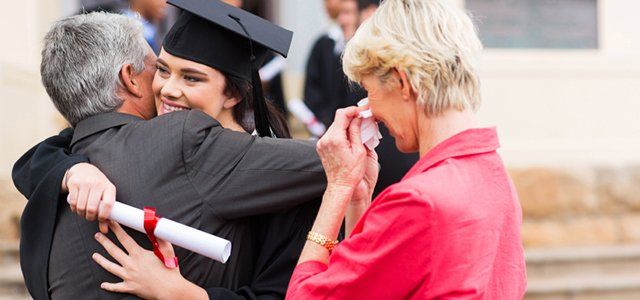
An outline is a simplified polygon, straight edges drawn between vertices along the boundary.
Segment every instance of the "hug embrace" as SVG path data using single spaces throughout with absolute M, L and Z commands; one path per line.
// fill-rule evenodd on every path
M 21 220 L 21 265 L 28 289 L 34 299 L 433 299 L 522 299 L 527 284 L 520 230 L 522 215 L 517 193 L 496 150 L 500 147 L 495 127 L 478 127 L 474 114 L 480 105 L 480 86 L 476 65 L 482 46 L 468 14 L 447 0 L 385 0 L 346 44 L 342 59 L 345 76 L 368 91 L 368 106 L 338 109 L 333 123 L 318 142 L 292 139 L 284 115 L 263 95 L 258 70 L 263 60 L 273 52 L 287 56 L 292 33 L 242 10 L 214 0 L 168 0 L 183 11 L 165 38 L 157 57 L 145 41 L 140 24 L 124 16 L 107 13 L 92 13 L 66 18 L 55 23 L 45 37 L 41 67 L 42 82 L 53 103 L 71 126 L 28 151 L 14 166 L 13 181 L 29 201 Z M 154 206 L 162 216 L 228 240 L 234 245 L 225 265 L 161 240 L 159 249 L 165 257 L 177 257 L 178 267 L 169 268 L 155 256 L 147 236 L 107 220 L 115 200 L 135 207 Z M 375 149 L 362 144 L 360 112 L 368 109 L 376 121 L 385 123 L 401 152 L 418 152 L 421 158 L 403 178 L 372 199 L 379 170 Z

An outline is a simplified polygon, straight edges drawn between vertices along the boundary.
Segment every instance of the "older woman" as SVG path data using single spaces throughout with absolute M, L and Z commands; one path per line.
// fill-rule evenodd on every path
M 479 84 L 474 62 L 482 47 L 469 17 L 449 0 L 385 0 L 374 15 L 362 25 L 346 48 L 343 59 L 345 72 L 351 80 L 358 82 L 368 91 L 370 107 L 374 117 L 385 124 L 395 138 L 398 149 L 404 152 L 419 152 L 420 159 L 400 182 L 387 188 L 371 205 L 361 196 L 370 194 L 376 171 L 375 156 L 364 148 L 359 138 L 359 108 L 351 107 L 338 112 L 334 123 L 317 145 L 329 182 L 321 207 L 291 280 L 287 294 L 288 299 L 422 299 L 445 298 L 484 299 L 520 299 L 526 288 L 525 266 L 520 236 L 521 210 L 515 189 L 496 150 L 499 146 L 495 128 L 478 128 L 473 115 L 480 103 Z M 348 238 L 338 244 L 336 240 L 343 219 L 347 223 Z

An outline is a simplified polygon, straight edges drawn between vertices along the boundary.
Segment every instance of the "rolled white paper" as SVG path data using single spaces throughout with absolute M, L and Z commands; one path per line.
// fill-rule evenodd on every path
M 286 62 L 285 58 L 276 55 L 272 60 L 261 68 L 260 67 L 259 74 L 261 81 L 269 81 L 281 72 L 286 66 Z
M 231 242 L 216 236 L 165 218 L 160 218 L 155 228 L 154 235 L 173 244 L 225 264 L 231 253 Z M 139 209 L 119 202 L 115 202 L 112 209 L 109 219 L 136 230 L 146 234 L 144 227 L 144 211 Z
M 326 128 L 323 123 L 319 122 L 311 110 L 306 106 L 302 100 L 295 98 L 288 101 L 287 106 L 292 115 L 305 124 L 310 133 L 315 136 L 318 137 L 322 136 L 325 132 Z
M 371 110 L 366 110 L 359 113 L 359 117 L 363 119 L 361 126 L 361 139 L 364 145 L 373 151 L 379 144 L 379 140 L 383 137 L 379 131 L 379 128 L 373 117 Z M 368 105 L 368 98 L 364 98 L 356 104 L 360 107 Z

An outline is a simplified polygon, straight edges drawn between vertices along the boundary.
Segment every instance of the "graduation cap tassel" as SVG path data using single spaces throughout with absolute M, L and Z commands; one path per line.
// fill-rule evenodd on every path
M 259 76 L 258 67 L 258 63 L 254 54 L 252 38 L 239 18 L 233 15 L 229 15 L 229 17 L 236 21 L 240 26 L 244 33 L 246 34 L 249 42 L 251 69 L 253 105 L 255 128 L 259 136 L 263 137 L 268 136 L 272 136 L 269 117 L 269 111 L 263 94 L 261 81 Z
M 252 82 L 253 86 L 252 90 L 253 94 L 253 101 L 254 119 L 256 130 L 259 136 L 263 137 L 268 136 L 272 136 L 271 130 L 270 128 L 269 111 L 267 107 L 266 101 L 263 94 L 261 81 L 259 76 L 259 72 L 254 68 L 252 71 Z

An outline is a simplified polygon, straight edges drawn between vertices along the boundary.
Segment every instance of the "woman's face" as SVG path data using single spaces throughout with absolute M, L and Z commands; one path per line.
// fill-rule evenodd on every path
M 154 94 L 157 111 L 159 115 L 171 112 L 189 109 L 199 109 L 221 122 L 223 126 L 228 127 L 225 123 L 233 122 L 232 108 L 240 101 L 235 98 L 231 98 L 224 95 L 225 83 L 225 76 L 215 69 L 208 66 L 171 55 L 162 49 L 157 61 L 157 70 L 154 77 L 152 88 Z
M 399 77 L 397 71 L 393 71 L 390 77 L 385 84 L 377 76 L 369 75 L 364 77 L 361 83 L 368 93 L 369 105 L 373 115 L 377 121 L 383 122 L 389 130 L 390 134 L 395 138 L 396 147 L 402 152 L 407 153 L 414 152 L 419 149 L 418 143 L 417 126 L 418 121 L 417 117 L 416 102 L 414 98 L 403 93 L 402 85 Z

